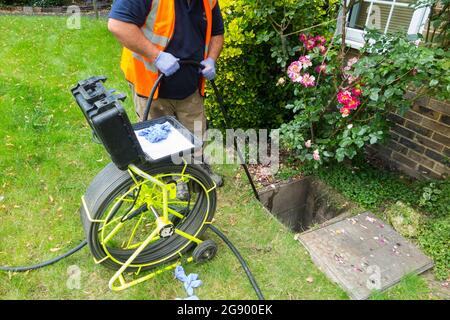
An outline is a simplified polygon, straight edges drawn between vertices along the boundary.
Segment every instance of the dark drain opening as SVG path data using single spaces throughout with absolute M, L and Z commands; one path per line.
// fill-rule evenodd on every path
M 330 197 L 327 189 L 321 182 L 316 180 L 311 177 L 307 177 L 285 183 L 280 183 L 265 189 L 259 193 L 261 201 L 265 207 L 285 225 L 295 232 L 301 232 L 306 230 L 316 224 L 320 224 L 341 214 L 346 209 L 338 209 Z

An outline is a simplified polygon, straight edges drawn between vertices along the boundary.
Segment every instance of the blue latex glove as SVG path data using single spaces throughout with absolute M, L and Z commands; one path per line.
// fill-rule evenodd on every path
M 202 285 L 202 281 L 198 279 L 198 274 L 189 274 L 189 276 L 186 276 L 185 272 L 182 266 L 177 266 L 175 270 L 175 276 L 176 278 L 184 283 L 184 287 L 189 297 L 193 296 L 194 290 L 194 288 L 196 288 Z
M 180 265 L 178 265 L 175 269 L 174 274 L 175 272 L 175 277 L 179 280 L 183 282 L 187 281 L 187 277 L 185 273 L 184 268 Z
M 200 280 L 198 280 L 198 274 L 192 274 L 192 273 L 188 275 L 187 280 L 184 284 L 184 287 L 188 295 L 188 296 L 192 296 L 194 293 L 194 288 L 200 287 L 202 285 L 202 281 Z
M 215 63 L 214 59 L 210 58 L 207 58 L 200 63 L 206 67 L 203 70 L 202 68 L 202 73 L 205 78 L 209 80 L 214 80 L 214 79 L 216 76 L 216 70 Z
M 179 59 L 178 59 L 174 56 L 172 54 L 161 51 L 155 61 L 155 64 L 158 70 L 164 74 L 165 76 L 169 76 L 175 73 L 180 67 L 179 62 L 178 64 Z
M 193 295 L 194 296 L 190 296 L 186 298 L 176 298 L 176 300 L 200 300 L 197 296 Z
M 152 126 L 139 131 L 138 135 L 143 137 L 148 141 L 151 143 L 156 143 L 161 141 L 167 139 L 168 136 L 171 130 L 171 125 L 167 122 L 166 122 L 162 124 L 156 124 Z

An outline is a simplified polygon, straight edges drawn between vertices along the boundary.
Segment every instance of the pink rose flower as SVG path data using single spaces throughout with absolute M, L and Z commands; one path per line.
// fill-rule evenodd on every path
M 357 80 L 359 78 L 352 76 L 354 75 L 348 75 L 347 80 L 349 84 L 351 84 Z
M 312 50 L 316 45 L 316 43 L 315 38 L 311 37 L 313 38 L 307 38 L 309 39 L 305 42 L 305 46 L 308 51 Z
M 321 64 L 317 66 L 316 65 L 315 71 L 318 73 L 326 73 L 326 69 L 327 65 L 324 63 Z
M 337 98 L 338 102 L 344 105 L 346 105 L 352 98 L 351 93 L 347 90 L 343 90 L 345 91 L 341 91 L 337 94 Z
M 358 87 L 356 87 L 352 89 L 352 96 L 358 97 L 361 96 L 362 92 L 362 90 Z
M 347 107 L 343 107 L 340 110 L 341 115 L 342 113 L 342 117 L 348 117 L 350 113 L 350 109 L 346 108 Z
M 327 51 L 327 48 L 325 46 L 321 45 L 318 46 L 320 54 L 324 55 Z
M 316 149 L 313 153 L 313 158 L 315 161 L 319 161 L 320 159 L 320 157 L 319 150 Z
M 304 87 L 310 87 L 315 86 L 315 77 L 309 74 L 310 73 L 305 73 L 302 77 L 300 81 L 301 85 L 302 83 Z
M 306 35 L 306 34 L 303 33 L 299 35 L 299 39 L 301 42 L 306 43 L 306 42 L 308 38 Z
M 302 69 L 302 65 L 299 61 L 295 61 L 291 63 L 287 70 L 288 77 L 293 81 L 297 83 L 300 76 L 300 73 Z
M 312 62 L 311 61 L 310 56 L 306 55 L 307 56 L 301 56 L 298 60 L 301 64 L 303 69 L 307 69 L 308 67 L 312 66 Z
M 355 97 L 353 98 L 348 102 L 347 103 L 345 106 L 347 108 L 351 110 L 352 110 L 356 109 L 361 103 L 360 100 Z
M 358 58 L 354 57 L 350 59 L 347 61 L 347 66 L 351 67 L 352 66 L 356 63 L 358 62 Z
M 324 36 L 319 35 L 315 37 L 316 42 L 321 45 L 324 45 L 326 42 L 326 40 Z
M 305 143 L 306 148 L 310 148 L 312 144 L 311 140 L 307 140 Z

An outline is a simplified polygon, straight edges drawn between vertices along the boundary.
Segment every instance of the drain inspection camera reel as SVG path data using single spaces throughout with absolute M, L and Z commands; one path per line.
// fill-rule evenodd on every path
M 199 165 L 171 163 L 171 153 L 157 159 L 149 152 L 144 151 L 143 146 L 138 140 L 136 132 L 157 124 L 168 123 L 190 144 L 190 148 L 176 151 L 181 152 L 191 151 L 196 147 L 201 147 L 201 142 L 173 117 L 164 117 L 132 125 L 120 103 L 124 96 L 105 89 L 103 85 L 105 77 L 95 77 L 78 83 L 72 92 L 77 102 L 93 130 L 95 136 L 103 144 L 114 162 L 106 166 L 93 180 L 82 199 L 80 214 L 88 245 L 94 257 L 95 262 L 116 271 L 109 283 L 110 288 L 115 291 L 121 290 L 154 277 L 162 272 L 173 269 L 178 265 L 180 261 L 167 265 L 167 263 L 176 260 L 202 262 L 212 259 L 217 251 L 217 245 L 211 240 L 204 241 L 199 239 L 212 221 L 216 208 L 216 186 L 206 171 Z M 129 281 L 125 280 L 125 274 L 133 271 L 137 277 L 142 271 L 156 268 L 162 267 L 153 272 Z M 196 246 L 191 256 L 185 259 L 184 255 L 194 244 Z M 153 99 L 149 99 L 148 110 Z M 180 196 L 180 188 L 185 190 Z

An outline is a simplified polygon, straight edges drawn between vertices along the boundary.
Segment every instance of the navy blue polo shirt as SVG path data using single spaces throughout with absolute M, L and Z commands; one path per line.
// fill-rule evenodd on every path
M 174 33 L 172 38 L 165 50 L 180 59 L 194 60 L 200 62 L 204 59 L 204 53 L 207 23 L 204 11 L 202 0 L 191 0 L 189 5 L 188 0 L 173 0 L 175 3 L 175 13 L 176 19 Z M 198 68 L 190 66 L 182 66 L 179 71 L 169 77 L 163 78 L 160 86 L 159 97 L 173 99 L 185 99 L 199 89 L 200 74 Z M 115 19 L 125 22 L 134 24 L 140 27 L 144 25 L 151 8 L 152 0 L 116 0 L 112 7 L 109 17 Z M 219 3 L 213 8 L 212 36 L 224 34 L 224 26 Z

